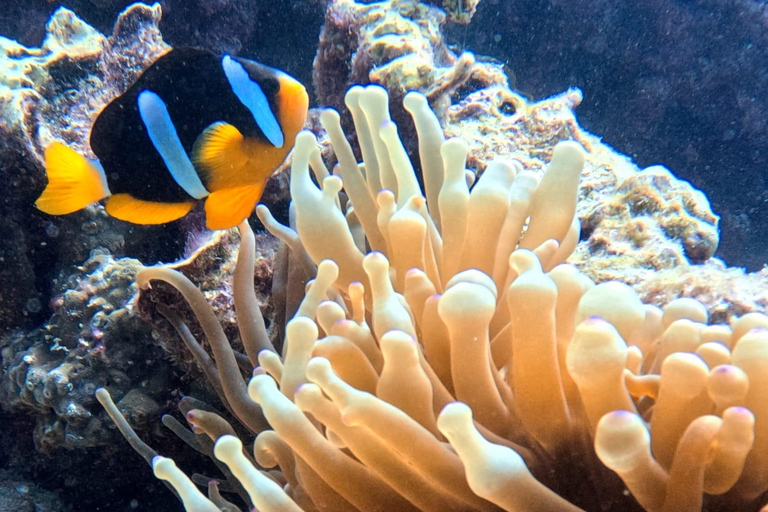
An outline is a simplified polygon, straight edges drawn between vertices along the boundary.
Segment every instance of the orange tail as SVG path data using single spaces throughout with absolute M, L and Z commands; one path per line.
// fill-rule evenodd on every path
M 35 204 L 39 210 L 52 215 L 61 215 L 71 213 L 79 210 L 110 195 L 103 171 L 80 154 L 61 143 L 55 142 L 45 149 L 45 162 L 48 184 Z

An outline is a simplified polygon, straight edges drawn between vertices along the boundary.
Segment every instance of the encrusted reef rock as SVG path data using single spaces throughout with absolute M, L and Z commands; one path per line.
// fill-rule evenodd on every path
M 313 71 L 314 87 L 320 104 L 344 111 L 343 95 L 352 84 L 378 83 L 388 89 L 393 107 L 393 118 L 405 127 L 408 117 L 401 112 L 401 99 L 407 91 L 418 90 L 426 94 L 434 105 L 447 106 L 450 102 L 450 95 L 470 78 L 480 81 L 485 85 L 492 83 L 506 83 L 506 78 L 498 65 L 476 62 L 474 56 L 468 53 L 457 55 L 447 47 L 441 30 L 446 14 L 437 7 L 411 0 L 391 0 L 369 4 L 353 0 L 333 0 L 328 7 Z
M 665 168 L 656 166 L 641 170 L 628 158 L 617 153 L 597 137 L 580 128 L 573 111 L 581 101 L 581 91 L 574 89 L 540 102 L 530 102 L 507 88 L 496 86 L 475 91 L 448 110 L 444 128 L 447 136 L 459 136 L 468 140 L 474 158 L 469 164 L 481 172 L 492 155 L 519 160 L 527 170 L 542 170 L 551 157 L 551 150 L 558 141 L 569 139 L 577 140 L 587 151 L 587 160 L 581 183 L 578 211 L 582 226 L 582 242 L 570 260 L 598 282 L 616 279 L 632 284 L 642 281 L 655 271 L 704 262 L 714 254 L 719 241 L 718 218 L 712 211 L 706 197 L 688 183 L 676 178 Z
M 642 270 L 652 271 L 678 266 L 685 263 L 677 247 L 664 244 L 664 240 L 681 245 L 685 256 L 691 263 L 702 263 L 713 255 L 718 245 L 718 217 L 711 211 L 707 197 L 689 184 L 676 178 L 663 166 L 652 166 L 617 182 L 610 201 L 585 212 L 584 227 L 591 236 L 584 248 L 590 258 L 605 252 L 605 261 L 602 266 L 608 270 L 612 260 L 628 256 L 641 259 L 635 262 L 637 276 L 629 276 L 624 272 L 624 280 L 634 283 L 645 279 L 648 273 Z
M 123 404 L 128 414 L 139 425 L 144 421 L 156 421 L 159 408 L 153 399 L 167 396 L 171 372 L 162 349 L 156 345 L 149 326 L 134 312 L 131 303 L 136 293 L 135 276 L 141 265 L 137 260 L 125 258 L 115 260 L 105 251 L 97 251 L 75 274 L 63 277 L 51 305 L 54 313 L 45 327 L 29 332 L 14 331 L 0 339 L 0 353 L 3 371 L 0 381 L 0 402 L 6 410 L 37 414 L 34 438 L 38 450 L 48 452 L 56 448 L 79 448 L 101 445 L 108 439 L 102 427 L 103 412 L 95 402 L 93 394 L 96 388 L 108 384 L 122 397 L 132 397 Z
M 428 2 L 442 7 L 448 19 L 453 22 L 466 25 L 470 22 L 476 11 L 480 0 L 432 0 Z
M 634 286 L 645 302 L 660 304 L 665 304 L 679 297 L 692 297 L 706 305 L 709 313 L 711 323 L 725 323 L 749 313 L 758 312 L 764 313 L 768 308 L 768 269 L 748 274 L 743 268 L 727 267 L 719 258 L 711 258 L 701 265 L 683 265 L 648 274 L 645 280 Z

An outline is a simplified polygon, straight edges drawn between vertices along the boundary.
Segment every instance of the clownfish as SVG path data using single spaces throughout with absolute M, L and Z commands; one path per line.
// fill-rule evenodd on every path
M 111 102 L 100 112 L 90 131 L 90 146 L 98 160 L 89 160 L 58 141 L 47 147 L 44 155 L 48 184 L 35 204 L 39 210 L 52 215 L 68 214 L 106 198 L 106 212 L 115 218 L 137 224 L 162 224 L 181 218 L 191 211 L 199 201 L 204 201 L 207 227 L 212 230 L 233 227 L 249 216 L 260 198 L 268 178 L 285 159 L 297 134 L 305 123 L 308 107 L 308 96 L 304 87 L 295 79 L 283 72 L 247 59 L 225 55 L 221 57 L 202 49 L 182 48 L 171 50 L 147 68 L 129 89 Z

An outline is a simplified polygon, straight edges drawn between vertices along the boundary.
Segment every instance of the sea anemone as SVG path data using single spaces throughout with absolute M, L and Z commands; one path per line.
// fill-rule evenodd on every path
M 179 320 L 166 313 L 192 351 L 225 405 L 255 437 L 252 457 L 228 422 L 211 410 L 186 406 L 186 417 L 198 438 L 171 421 L 173 429 L 225 464 L 224 475 L 250 506 L 262 511 L 542 511 L 615 510 L 680 511 L 753 509 L 768 485 L 768 317 L 750 314 L 728 326 L 707 326 L 707 309 L 692 299 L 678 299 L 662 309 L 643 304 L 629 286 L 618 282 L 595 284 L 566 261 L 579 240 L 579 221 L 574 212 L 585 153 L 575 141 L 560 142 L 543 177 L 513 161 L 495 160 L 478 179 L 466 167 L 468 145 L 460 139 L 446 140 L 424 96 L 410 92 L 403 101 L 417 128 L 423 189 L 390 118 L 386 91 L 376 86 L 351 88 L 346 97 L 364 162 L 359 164 L 333 109 L 320 115 L 338 161 L 331 175 L 324 165 L 314 135 L 299 133 L 292 158 L 292 227 L 279 225 L 262 205 L 256 211 L 262 221 L 284 244 L 277 281 L 287 325 L 280 355 L 269 342 L 252 290 L 253 234 L 244 222 L 234 288 L 241 337 L 254 374 L 246 387 L 236 358 L 202 293 L 180 273 L 167 268 L 148 268 L 137 276 L 141 288 L 159 279 L 174 285 L 189 301 L 212 347 L 213 361 Z M 207 499 L 173 463 L 140 442 L 103 390 L 97 395 L 130 442 L 152 463 L 156 475 L 172 484 L 188 511 L 239 510 L 221 497 L 214 480 Z M 306 288 L 302 276 L 315 275 Z

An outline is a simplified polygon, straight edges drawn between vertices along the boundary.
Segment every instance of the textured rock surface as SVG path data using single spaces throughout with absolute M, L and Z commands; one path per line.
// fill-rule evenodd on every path
M 426 3 L 432 3 L 439 6 L 445 11 L 446 15 L 449 20 L 459 24 L 468 24 L 471 20 L 475 13 L 480 0 L 432 0 Z
M 436 7 L 408 0 L 389 0 L 385 2 L 365 4 L 355 0 L 335 0 L 329 3 L 313 71 L 313 81 L 318 101 L 323 106 L 329 106 L 344 112 L 343 96 L 350 85 L 376 83 L 386 87 L 389 92 L 393 119 L 399 123 L 402 129 L 411 125 L 409 119 L 400 106 L 405 92 L 415 89 L 425 93 L 434 105 L 446 107 L 450 103 L 450 95 L 471 78 L 477 80 L 485 79 L 485 85 L 495 82 L 507 83 L 500 66 L 476 62 L 470 53 L 458 55 L 448 48 L 442 34 L 442 27 L 445 21 L 445 13 Z
M 147 476 L 127 475 L 111 478 L 107 487 L 102 484 L 105 474 L 122 474 L 124 467 L 118 460 L 135 455 L 114 442 L 117 433 L 94 397 L 95 388 L 106 385 L 115 390 L 118 405 L 132 424 L 149 439 L 163 439 L 160 414 L 172 412 L 179 397 L 174 391 L 180 384 L 180 375 L 174 371 L 166 353 L 158 344 L 150 326 L 138 315 L 132 304 L 136 293 L 135 274 L 141 265 L 137 260 L 126 258 L 114 259 L 103 250 L 97 251 L 71 275 L 64 273 L 54 285 L 55 294 L 49 306 L 53 314 L 42 328 L 26 331 L 17 330 L 0 337 L 0 358 L 3 370 L 0 379 L 0 403 L 4 412 L 0 425 L 9 435 L 1 448 L 10 468 L 18 475 L 30 474 L 50 487 L 60 489 L 65 502 L 78 504 L 76 510 L 95 510 L 111 500 L 121 503 L 119 510 L 130 510 L 128 496 L 136 496 L 138 503 L 147 503 L 150 496 L 135 492 Z M 161 484 L 147 489 L 150 494 L 157 492 L 161 501 L 169 501 Z M 0 489 L 0 510 L 28 510 L 23 508 L 3 508 L 3 489 Z M 32 496 L 25 495 L 19 505 L 31 503 Z M 59 508 L 28 508 L 53 512 Z M 85 495 L 83 489 L 94 489 Z M 15 496 L 8 490 L 9 499 Z
M 551 157 L 551 149 L 559 140 L 572 139 L 581 143 L 588 151 L 586 168 L 582 177 L 578 210 L 582 225 L 582 243 L 571 260 L 597 281 L 617 278 L 633 285 L 655 270 L 702 262 L 712 256 L 718 244 L 717 216 L 713 214 L 705 196 L 687 183 L 677 179 L 661 166 L 640 170 L 631 161 L 579 127 L 573 111 L 582 98 L 577 89 L 537 103 L 530 103 L 506 89 L 497 87 L 472 93 L 460 103 L 450 108 L 446 122 L 446 135 L 466 138 L 475 152 L 475 160 L 470 164 L 482 170 L 492 155 L 519 160 L 526 169 L 542 170 Z
M 0 340 L 3 374 L 0 384 L 0 401 L 7 410 L 34 413 L 37 418 L 34 435 L 35 444 L 40 451 L 49 452 L 57 448 L 80 448 L 102 445 L 106 439 L 101 428 L 102 411 L 97 407 L 93 394 L 96 388 L 110 382 L 123 395 L 132 391 L 159 397 L 166 392 L 170 375 L 162 350 L 156 347 L 149 327 L 133 311 L 131 302 L 136 292 L 134 280 L 140 265 L 138 261 L 130 259 L 115 260 L 108 254 L 98 251 L 75 274 L 64 277 L 52 302 L 53 315 L 44 327 L 30 332 L 15 331 Z M 160 409 L 143 404 L 146 415 L 156 418 Z
M 728 267 L 719 259 L 713 258 L 702 265 L 683 265 L 678 267 L 649 274 L 645 280 L 637 284 L 635 288 L 644 300 L 650 303 L 665 304 L 679 297 L 692 297 L 706 305 L 709 311 L 711 323 L 728 322 L 747 313 L 756 312 L 765 312 L 768 308 L 768 271 L 746 273 L 742 268 Z

